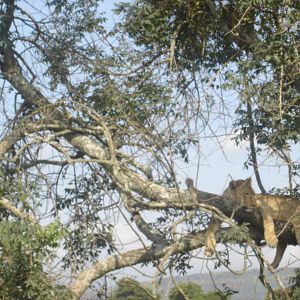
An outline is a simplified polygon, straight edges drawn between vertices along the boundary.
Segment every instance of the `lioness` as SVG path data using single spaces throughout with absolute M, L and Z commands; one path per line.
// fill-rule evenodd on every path
M 263 220 L 265 242 L 271 247 L 277 247 L 275 256 L 272 267 L 277 268 L 282 258 L 287 245 L 286 242 L 278 242 L 274 227 L 274 220 L 288 222 L 293 226 L 298 246 L 300 243 L 300 201 L 289 197 L 265 194 L 256 194 L 252 188 L 251 183 L 251 178 L 244 180 L 231 181 L 228 188 L 224 192 L 224 196 L 232 200 L 236 201 L 237 205 L 245 206 L 249 208 L 261 211 Z
M 275 269 L 278 266 L 286 248 L 287 243 L 278 243 L 274 227 L 274 220 L 289 222 L 294 228 L 297 244 L 300 245 L 300 201 L 289 197 L 264 194 L 255 194 L 251 184 L 251 178 L 244 180 L 231 181 L 227 189 L 224 191 L 223 196 L 231 201 L 233 201 L 239 206 L 244 206 L 251 209 L 255 209 L 261 211 L 263 219 L 265 242 L 271 247 L 277 247 L 276 251 L 276 255 L 272 265 Z M 215 238 L 215 233 L 219 228 L 220 222 L 213 219 L 208 226 L 206 233 L 205 255 L 210 256 L 214 253 L 216 243 Z
M 274 220 L 276 220 L 288 222 L 293 225 L 297 242 L 300 246 L 300 201 L 289 197 L 265 194 L 255 194 L 251 185 L 251 178 L 244 180 L 231 181 L 228 188 L 224 191 L 224 196 L 236 201 L 237 205 L 245 206 L 252 209 L 256 209 L 261 211 L 263 219 L 264 230 L 264 234 L 266 242 L 270 247 L 276 247 L 278 242 L 274 227 Z
M 251 202 L 255 193 L 251 185 L 251 178 L 246 180 L 239 180 L 230 182 L 228 188 L 224 191 L 223 196 L 228 199 L 235 202 L 238 206 L 248 206 L 245 204 Z M 215 238 L 215 234 L 218 230 L 220 226 L 220 221 L 212 218 L 210 222 L 206 231 L 205 254 L 205 255 L 209 257 L 213 255 L 215 251 L 216 242 Z M 191 190 L 191 188 L 188 189 Z
M 208 227 L 206 231 L 205 240 L 205 255 L 209 257 L 213 255 L 215 250 L 216 242 L 215 238 L 215 234 L 218 230 L 220 226 L 220 221 L 212 217 L 208 225 Z M 199 201 L 198 196 L 198 190 L 194 187 L 193 180 L 187 177 L 185 182 L 192 199 L 196 204 Z

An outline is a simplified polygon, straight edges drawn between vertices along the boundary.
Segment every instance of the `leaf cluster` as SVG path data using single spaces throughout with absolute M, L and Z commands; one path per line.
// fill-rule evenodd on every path
M 70 294 L 65 286 L 56 284 L 54 278 L 51 278 L 47 273 L 44 266 L 45 260 L 51 256 L 51 248 L 56 247 L 58 242 L 63 234 L 59 229 L 58 223 L 53 223 L 47 226 L 44 231 L 39 225 L 32 225 L 22 221 L 14 221 L 4 221 L 0 222 L 0 233 L 1 237 L 0 248 L 0 295 L 2 299 L 56 299 L 68 299 Z
M 194 300 L 226 300 L 231 298 L 221 292 L 214 292 L 204 293 L 200 285 L 190 282 L 187 283 L 182 283 L 177 286 L 179 287 L 173 287 L 169 294 L 169 299 L 172 300 L 183 300 L 187 299 Z
M 112 300 L 136 300 L 134 299 L 141 300 L 153 300 L 154 298 L 152 295 L 152 293 L 150 289 L 143 286 L 142 284 L 135 280 L 131 278 L 121 278 L 117 283 L 117 287 L 113 292 L 113 294 L 107 299 Z M 158 299 L 160 298 L 155 298 L 156 299 L 160 300 Z

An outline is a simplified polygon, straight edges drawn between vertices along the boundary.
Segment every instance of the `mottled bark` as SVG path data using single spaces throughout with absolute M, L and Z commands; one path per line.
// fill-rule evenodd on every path
M 93 266 L 84 270 L 77 275 L 71 287 L 71 290 L 74 294 L 74 299 L 79 299 L 80 297 L 87 289 L 91 284 L 93 282 L 108 273 L 125 267 L 133 266 L 140 263 L 150 262 L 156 259 L 162 258 L 171 248 L 176 254 L 182 253 L 196 249 L 200 247 L 204 244 L 205 240 L 204 234 L 198 233 L 199 234 L 190 235 L 179 241 L 173 244 L 160 249 L 155 246 L 143 249 L 145 248 L 128 251 L 124 253 L 111 256 L 106 259 L 97 263 Z
M 0 199 L 0 206 L 6 209 L 12 213 L 14 215 L 19 218 L 27 221 L 34 225 L 37 224 L 38 224 L 38 222 L 34 216 L 29 214 L 13 205 L 9 200 L 3 197 L 1 198 Z

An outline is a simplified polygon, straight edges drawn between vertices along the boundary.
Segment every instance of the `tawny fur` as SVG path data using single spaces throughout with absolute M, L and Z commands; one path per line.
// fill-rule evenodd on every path
M 275 269 L 279 265 L 287 245 L 282 242 L 278 242 L 275 231 L 274 224 L 274 220 L 289 222 L 294 228 L 296 239 L 299 246 L 300 244 L 300 201 L 292 198 L 282 196 L 270 195 L 256 195 L 251 185 L 251 178 L 244 180 L 231 181 L 227 189 L 224 191 L 223 196 L 231 201 L 233 201 L 239 206 L 243 206 L 261 211 L 263 219 L 265 242 L 271 247 L 277 247 L 276 251 L 276 255 L 272 265 Z M 219 226 L 214 223 L 209 224 L 206 234 L 207 238 L 205 252 L 207 256 L 211 256 L 214 252 L 216 243 L 215 238 L 215 232 L 218 230 Z
M 266 243 L 271 246 L 273 245 L 276 246 L 277 240 L 275 231 L 274 226 L 274 220 L 276 220 L 288 222 L 293 225 L 298 246 L 300 243 L 300 201 L 289 197 L 270 195 L 255 195 L 255 201 L 256 205 L 255 208 L 260 209 L 262 213 L 263 217 L 264 227 L 264 231 Z
M 249 186 L 248 181 L 251 179 L 246 179 L 248 180 L 243 180 L 231 181 L 227 189 L 224 191 L 223 196 L 228 199 L 235 202 L 239 205 L 244 206 L 244 202 L 250 203 L 255 193 L 251 186 L 251 180 Z M 218 230 L 221 223 L 212 218 L 212 220 L 209 224 L 206 232 L 206 236 L 205 251 L 206 256 L 210 257 L 214 254 L 216 245 L 215 234 Z
M 209 257 L 211 257 L 215 252 L 216 242 L 215 238 L 215 234 L 218 230 L 220 226 L 220 221 L 213 218 L 212 218 L 210 222 L 206 231 L 205 238 L 206 236 L 205 249 L 205 255 Z

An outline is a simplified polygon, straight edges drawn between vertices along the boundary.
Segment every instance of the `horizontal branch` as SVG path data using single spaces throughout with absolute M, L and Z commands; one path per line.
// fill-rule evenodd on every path
M 111 256 L 101 261 L 79 273 L 75 277 L 70 289 L 74 294 L 73 300 L 78 300 L 95 280 L 99 279 L 109 273 L 123 268 L 132 266 L 143 263 L 152 262 L 159 259 L 164 258 L 166 254 L 171 253 L 173 255 L 186 253 L 204 246 L 206 239 L 206 230 L 189 234 L 181 238 L 177 241 L 169 245 L 162 245 L 160 246 L 154 245 L 150 247 L 137 249 Z M 230 228 L 221 228 L 216 234 L 216 241 L 220 242 L 223 235 Z M 261 232 L 250 229 L 249 233 L 252 239 L 261 238 Z
M 70 288 L 74 295 L 74 300 L 79 298 L 88 288 L 94 281 L 102 277 L 108 273 L 122 268 L 142 263 L 150 262 L 163 257 L 168 252 L 172 250 L 174 254 L 184 253 L 198 248 L 204 245 L 205 241 L 205 234 L 203 233 L 191 234 L 171 245 L 165 247 L 161 249 L 154 246 L 146 248 L 131 250 L 124 253 L 111 256 L 104 260 L 97 263 L 93 266 L 81 272 L 76 276 L 72 285 Z
M 3 197 L 0 200 L 0 206 L 8 210 L 14 215 L 19 218 L 30 222 L 32 224 L 36 224 L 38 223 L 37 219 L 33 216 L 27 213 L 13 205 L 9 200 Z

